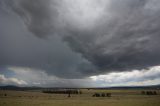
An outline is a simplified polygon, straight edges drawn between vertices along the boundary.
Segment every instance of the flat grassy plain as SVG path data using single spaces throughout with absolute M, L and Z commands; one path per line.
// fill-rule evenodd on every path
M 70 98 L 69 98 L 67 94 L 46 94 L 39 91 L 16 91 L 0 90 L 0 106 L 160 106 L 160 91 L 157 90 L 158 95 L 142 95 L 141 92 L 143 90 L 92 90 L 82 89 L 82 94 L 77 95 L 73 95 L 73 93 Z M 110 97 L 92 97 L 92 96 L 95 92 L 100 93 L 102 92 L 107 93 L 112 93 L 112 96 Z

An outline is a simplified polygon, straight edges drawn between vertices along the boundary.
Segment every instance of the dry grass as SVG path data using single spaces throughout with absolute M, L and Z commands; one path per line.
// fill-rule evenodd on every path
M 61 94 L 60 95 L 56 94 L 46 94 L 39 92 L 12 91 L 0 91 L 0 106 L 108 106 L 106 105 L 111 106 L 159 106 L 160 104 L 160 95 L 155 95 L 149 96 L 145 95 L 141 95 L 141 90 L 82 90 L 83 94 L 79 95 L 70 95 L 73 97 L 68 98 L 67 95 Z M 92 97 L 93 93 L 95 93 L 96 92 L 108 92 L 112 93 L 112 97 L 99 97 L 101 98 Z M 4 96 L 4 94 L 7 94 L 7 96 Z

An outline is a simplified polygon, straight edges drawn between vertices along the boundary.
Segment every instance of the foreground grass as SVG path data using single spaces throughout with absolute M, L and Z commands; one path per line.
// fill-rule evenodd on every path
M 53 94 L 45 94 L 38 92 L 31 92 L 13 91 L 0 91 L 0 106 L 108 106 L 106 105 L 111 106 L 159 106 L 160 104 L 160 95 L 149 96 L 140 94 L 140 91 L 132 90 L 97 90 L 99 91 L 91 90 L 83 90 L 83 94 L 79 95 L 72 95 L 72 97 L 68 98 L 67 95 L 62 95 L 64 94 L 59 95 Z M 95 92 L 110 92 L 113 94 L 112 97 L 109 98 L 105 97 L 106 98 L 99 97 L 101 98 L 92 97 L 92 94 Z M 2 96 L 3 94 L 7 94 L 7 96 Z

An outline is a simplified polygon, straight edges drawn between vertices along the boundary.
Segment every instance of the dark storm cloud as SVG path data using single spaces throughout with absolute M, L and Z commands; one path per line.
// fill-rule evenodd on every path
M 29 30 L 37 36 L 42 37 L 43 37 L 49 34 L 55 30 L 55 27 L 52 23 L 51 25 L 52 20 L 55 24 L 56 22 L 54 18 L 58 17 L 56 7 L 58 6 L 56 2 L 52 1 L 54 5 L 53 7 L 56 8 L 51 10 L 50 2 L 52 0 L 47 0 L 47 2 L 43 0 L 34 1 L 32 0 L 2 0 L 1 2 L 9 9 L 9 8 L 16 12 L 23 20 Z M 51 17 L 51 11 L 53 15 L 54 13 L 54 17 Z
M 143 0 L 122 0 L 118 1 L 116 0 L 112 0 L 108 11 L 109 11 L 112 18 L 104 23 L 106 19 L 102 19 L 93 30 L 85 32 L 81 31 L 73 30 L 71 32 L 71 36 L 66 37 L 66 40 L 74 50 L 82 54 L 86 58 L 99 68 L 102 72 L 111 71 L 120 71 L 137 69 L 141 69 L 156 65 L 159 65 L 160 61 L 160 57 L 159 53 L 160 51 L 160 47 L 157 46 L 160 39 L 159 35 L 160 33 L 160 23 L 159 19 L 160 15 L 159 16 L 160 8 L 152 9 L 156 8 L 149 5 L 155 2 L 160 3 L 155 0 L 151 1 Z M 98 25 L 99 23 L 102 25 Z
M 114 71 L 121 71 L 147 68 L 153 66 L 159 65 L 160 61 L 160 46 L 157 46 L 160 39 L 160 20 L 159 22 L 160 14 L 160 1 L 156 0 L 109 0 L 109 6 L 105 1 L 101 0 L 107 5 L 103 11 L 103 15 L 95 21 L 93 25 L 90 25 L 90 23 L 84 23 L 87 25 L 82 25 L 81 20 L 79 23 L 73 20 L 73 22 L 67 20 L 72 20 L 72 16 L 69 15 L 76 15 L 74 14 L 69 14 L 70 11 L 66 9 L 66 4 L 67 5 L 65 0 L 47 0 L 49 1 L 41 0 L 35 0 L 37 1 L 29 0 L 1 0 L 0 5 L 3 5 L 3 9 L 5 10 L 9 8 L 14 11 L 17 15 L 21 17 L 25 25 L 21 30 L 24 30 L 26 26 L 30 32 L 37 36 L 41 38 L 46 38 L 46 40 L 41 39 L 30 36 L 27 38 L 23 38 L 26 37 L 21 35 L 27 35 L 27 30 L 18 33 L 13 31 L 13 33 L 19 34 L 19 35 L 10 36 L 7 37 L 1 36 L 2 39 L 7 39 L 8 41 L 13 43 L 13 44 L 8 45 L 5 40 L 0 43 L 5 44 L 0 46 L 2 47 L 1 59 L 0 63 L 4 65 L 19 66 L 37 68 L 46 70 L 46 72 L 62 77 L 70 77 L 77 76 L 82 77 L 104 73 Z M 17 25 L 21 23 L 15 23 L 9 22 L 3 24 L 13 24 Z M 63 41 L 67 42 L 67 43 L 73 51 L 70 50 Z M 48 35 L 54 35 L 54 37 L 45 37 Z M 12 38 L 13 40 L 9 41 L 8 39 Z M 82 18 L 76 17 L 80 20 Z M 58 52 L 57 49 L 61 49 Z M 17 26 L 17 31 L 19 28 Z M 3 34 L 3 30 L 1 33 Z M 19 45 L 22 43 L 23 45 Z M 16 51 L 20 50 L 20 52 Z
M 12 66 L 19 67 L 27 67 L 31 68 L 36 71 L 40 70 L 46 72 L 50 75 L 54 75 L 59 77 L 74 78 L 79 78 L 83 76 L 83 75 L 79 67 L 84 64 L 88 67 L 83 67 L 83 71 L 89 71 L 93 67 L 92 64 L 85 59 L 82 58 L 80 54 L 75 53 L 63 42 L 59 36 L 52 34 L 55 36 L 51 36 L 46 39 L 41 39 L 28 32 L 25 27 L 27 27 L 21 22 L 21 18 L 19 18 L 14 14 L 9 14 L 3 11 L 0 11 L 1 16 L 0 17 L 0 24 L 1 22 L 0 29 L 0 59 L 0 67 L 4 67 L 3 69 L 0 69 L 0 71 L 4 70 L 6 71 L 5 67 L 12 67 Z

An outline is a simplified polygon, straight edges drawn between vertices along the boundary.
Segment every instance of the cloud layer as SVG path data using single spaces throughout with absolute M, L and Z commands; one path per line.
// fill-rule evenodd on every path
M 90 0 L 46 0 L 48 1 L 40 0 L 1 0 L 0 3 L 1 17 L 0 22 L 2 22 L 1 27 L 0 46 L 2 51 L 0 55 L 0 66 L 7 66 L 28 67 L 37 70 L 42 70 L 51 75 L 64 78 L 82 78 L 95 75 L 112 72 L 127 71 L 131 71 L 135 69 L 140 70 L 154 66 L 160 65 L 160 46 L 158 46 L 160 39 L 160 23 L 159 19 L 160 5 L 160 1 L 156 0 Z
M 92 76 L 88 78 L 82 79 L 71 79 L 59 78 L 55 76 L 51 76 L 47 75 L 44 71 L 36 71 L 29 68 L 12 67 L 8 67 L 8 71 L 7 71 L 3 73 L 0 72 L 0 85 L 8 85 L 8 84 L 24 86 L 31 86 L 50 87 L 101 87 L 120 86 L 136 86 L 155 85 L 160 83 L 160 66 L 151 67 L 151 68 L 147 70 L 143 69 L 144 70 L 136 70 L 125 72 L 114 72 L 107 74 Z M 11 73 L 9 74 L 13 73 L 13 74 L 9 76 L 6 72 Z
M 113 73 L 115 72 L 105 75 L 91 76 L 90 78 L 95 82 L 99 84 L 99 86 L 130 86 L 128 85 L 134 86 L 141 85 L 139 86 L 148 85 L 155 85 L 160 83 L 160 77 L 159 79 L 160 73 L 160 66 L 155 66 L 157 67 L 151 67 L 150 69 L 146 70 L 145 69 L 141 70 L 135 70 L 128 72 L 123 72 Z
M 10 84 L 14 85 L 12 84 L 22 86 L 27 85 L 27 83 L 25 81 L 17 79 L 18 78 L 7 78 L 3 75 L 0 75 L 0 84 L 6 85 L 10 85 Z

